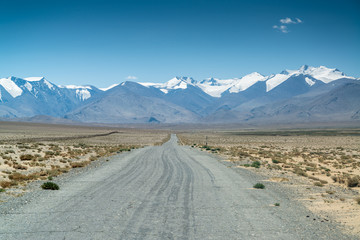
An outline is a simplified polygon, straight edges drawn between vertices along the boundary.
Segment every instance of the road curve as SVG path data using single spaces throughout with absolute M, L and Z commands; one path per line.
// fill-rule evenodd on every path
M 186 146 L 178 146 L 177 137 L 173 135 L 170 141 L 161 146 L 151 147 L 135 150 L 130 153 L 117 155 L 97 168 L 90 169 L 82 173 L 59 182 L 61 189 L 57 191 L 40 191 L 16 208 L 8 207 L 10 203 L 0 204 L 0 239 L 99 239 L 103 240 L 112 239 L 345 239 L 350 238 L 342 234 L 329 223 L 321 223 L 307 217 L 308 213 L 300 206 L 286 198 L 280 191 L 270 186 L 263 190 L 251 189 L 256 180 L 248 174 L 241 174 L 226 166 L 210 155 Z M 277 202 L 281 203 L 280 208 L 272 205 Z

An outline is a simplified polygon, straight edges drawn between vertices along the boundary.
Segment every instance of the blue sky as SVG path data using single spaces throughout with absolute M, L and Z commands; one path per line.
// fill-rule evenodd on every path
M 198 80 L 210 77 L 226 78 L 239 77 L 255 71 L 265 75 L 279 72 L 285 69 L 296 69 L 305 64 L 316 66 L 324 65 L 328 67 L 337 68 L 351 76 L 360 77 L 360 0 L 324 1 L 313 0 L 287 1 L 251 0 L 247 1 L 223 0 L 136 0 L 110 1 L 102 0 L 72 1 L 64 0 L 40 1 L 0 0 L 0 77 L 16 76 L 20 77 L 43 76 L 57 84 L 91 84 L 101 88 L 124 81 L 129 77 L 136 81 L 149 82 L 164 82 L 175 76 L 190 76 Z

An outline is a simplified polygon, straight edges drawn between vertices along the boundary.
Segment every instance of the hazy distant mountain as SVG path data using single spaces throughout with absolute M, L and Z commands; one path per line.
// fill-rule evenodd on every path
M 134 82 L 125 82 L 107 91 L 102 98 L 81 107 L 74 111 L 67 114 L 65 118 L 85 122 L 119 123 L 156 123 L 160 122 L 171 123 L 175 123 L 182 122 L 182 123 L 198 121 L 197 115 L 177 105 L 164 100 L 164 93 L 158 89 L 153 87 L 146 87 Z
M 339 80 L 331 86 L 326 86 L 324 85 L 305 94 L 302 94 L 285 101 L 281 101 L 259 107 L 252 109 L 249 119 L 261 121 L 301 122 L 322 121 L 341 121 L 354 119 L 358 119 L 358 115 L 360 110 L 360 81 L 356 80 Z
M 219 123 L 260 122 L 266 123 L 277 122 L 346 121 L 360 121 L 359 79 L 347 76 L 337 69 L 327 68 L 323 66 L 315 67 L 305 65 L 297 70 L 285 70 L 280 73 L 267 76 L 255 72 L 240 78 L 226 79 L 210 78 L 200 81 L 187 77 L 176 77 L 164 83 L 143 83 L 127 82 L 116 84 L 104 89 L 99 89 L 93 86 L 58 86 L 43 78 L 20 78 L 12 77 L 0 79 L 0 118 L 26 118 L 31 120 L 33 116 L 42 115 L 82 122 L 117 123 Z M 41 116 L 41 121 L 52 119 Z

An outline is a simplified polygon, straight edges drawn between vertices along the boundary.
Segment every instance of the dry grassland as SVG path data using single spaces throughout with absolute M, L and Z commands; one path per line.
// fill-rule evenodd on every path
M 105 157 L 144 146 L 160 144 L 168 139 L 169 135 L 166 131 L 127 129 L 54 125 L 23 123 L 0 122 L 0 192 L 5 192 L 7 188 L 20 187 L 31 181 L 50 179 L 73 168 L 83 167 L 100 158 Z
M 276 181 L 290 188 L 297 194 L 298 200 L 302 202 L 311 210 L 321 214 L 325 218 L 329 217 L 341 223 L 354 234 L 360 234 L 360 129 L 349 129 L 345 130 L 312 130 L 306 131 L 302 130 L 264 131 L 233 132 L 227 131 L 213 132 L 200 131 L 177 134 L 183 144 L 221 155 L 235 167 L 247 168 L 266 176 L 269 181 Z

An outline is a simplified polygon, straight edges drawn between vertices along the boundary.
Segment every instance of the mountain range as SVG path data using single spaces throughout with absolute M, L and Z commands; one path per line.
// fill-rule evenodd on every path
M 128 81 L 113 85 L 108 88 L 100 89 L 94 86 L 57 85 L 42 77 L 19 78 L 15 77 L 0 78 L 0 119 L 36 118 L 40 115 L 85 123 L 232 123 L 293 123 L 316 122 L 360 121 L 360 79 L 346 75 L 337 69 L 329 68 L 323 66 L 315 67 L 305 65 L 296 70 L 285 70 L 280 73 L 267 76 L 255 72 L 239 78 L 225 79 L 210 78 L 199 81 L 189 77 L 176 77 L 164 83 L 140 83 Z

